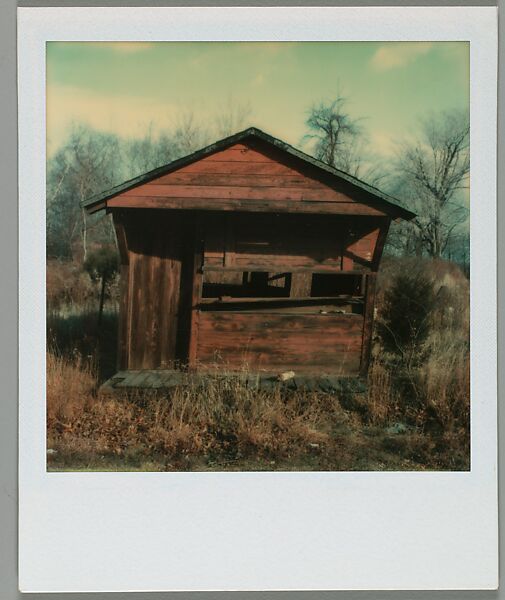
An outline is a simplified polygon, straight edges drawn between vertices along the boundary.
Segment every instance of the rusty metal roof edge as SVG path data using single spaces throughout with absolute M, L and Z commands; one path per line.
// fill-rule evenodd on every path
M 234 144 L 248 137 L 258 138 L 311 165 L 334 176 L 344 180 L 369 194 L 391 208 L 395 215 L 409 221 L 417 215 L 401 206 L 396 199 L 377 188 L 345 172 L 335 168 L 311 156 L 283 141 L 268 134 L 256 127 L 249 128 L 217 141 L 188 155 L 184 156 L 124 182 L 81 202 L 81 206 L 90 209 L 94 205 L 107 200 L 123 192 L 148 182 L 156 178 L 169 173 Z

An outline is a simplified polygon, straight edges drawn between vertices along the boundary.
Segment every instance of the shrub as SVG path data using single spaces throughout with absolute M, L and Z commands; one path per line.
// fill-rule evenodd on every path
M 396 276 L 390 289 L 385 292 L 381 320 L 377 323 L 378 332 L 385 350 L 398 357 L 405 366 L 411 366 L 418 357 L 422 344 L 427 338 L 430 331 L 430 316 L 435 308 L 436 298 L 431 279 L 420 273 L 409 274 L 403 273 Z
M 101 280 L 101 285 L 100 300 L 98 314 L 98 328 L 101 325 L 106 288 L 109 283 L 113 280 L 117 273 L 119 268 L 119 258 L 116 250 L 108 246 L 104 246 L 90 253 L 84 264 L 84 269 L 89 275 L 93 282 Z
M 118 255 L 115 249 L 109 246 L 104 246 L 90 252 L 84 264 L 84 269 L 89 275 L 93 282 L 101 280 L 110 281 L 115 275 L 117 273 L 119 264 Z

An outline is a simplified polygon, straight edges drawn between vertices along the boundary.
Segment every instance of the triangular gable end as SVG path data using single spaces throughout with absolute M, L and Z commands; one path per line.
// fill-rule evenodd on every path
M 247 130 L 184 158 L 128 182 L 86 203 L 89 213 L 104 208 L 137 208 L 188 209 L 266 212 L 324 213 L 412 218 L 413 214 L 375 194 L 373 188 L 310 157 L 258 130 Z

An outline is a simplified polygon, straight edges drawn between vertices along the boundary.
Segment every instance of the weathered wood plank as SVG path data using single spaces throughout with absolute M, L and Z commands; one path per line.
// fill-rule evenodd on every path
M 274 202 L 266 200 L 251 200 L 247 198 L 238 199 L 197 197 L 177 198 L 158 196 L 133 196 L 121 194 L 109 200 L 108 205 L 112 208 L 135 208 L 152 209 L 234 211 L 280 213 L 285 212 L 315 214 L 330 214 L 376 216 L 385 216 L 384 212 L 368 205 L 351 202 L 300 201 L 278 200 Z
M 276 267 L 280 264 L 285 265 L 288 271 L 295 267 L 306 267 L 326 265 L 342 268 L 342 252 L 344 251 L 343 265 L 346 270 L 358 269 L 362 270 L 370 268 L 372 255 L 378 233 L 377 220 L 364 219 L 364 223 L 355 223 L 353 237 L 346 240 L 349 235 L 345 225 L 340 218 L 334 216 L 321 219 L 319 215 L 313 215 L 302 218 L 298 215 L 281 215 L 269 216 L 261 215 L 228 214 L 221 215 L 222 223 L 214 214 L 206 228 L 205 239 L 204 262 L 206 266 L 219 266 L 224 263 L 224 250 L 225 240 L 229 240 L 232 232 L 234 237 L 234 263 L 245 271 L 251 266 Z M 232 266 L 228 259 L 225 266 Z M 223 225 L 227 216 L 227 227 Z
M 117 367 L 118 371 L 128 368 L 128 320 L 129 304 L 128 300 L 129 278 L 129 264 L 121 264 L 120 269 L 119 296 L 118 334 L 117 353 Z
M 192 274 L 191 303 L 191 311 L 189 331 L 188 368 L 193 371 L 196 367 L 197 357 L 197 350 L 199 335 L 200 312 L 197 306 L 200 301 L 202 296 L 203 276 L 202 266 L 203 262 L 203 256 L 201 244 L 202 234 L 202 223 L 201 218 L 197 216 L 194 227 L 194 238 L 192 262 L 193 264 Z
M 235 264 L 236 252 L 236 242 L 234 222 L 232 214 L 227 214 L 225 221 L 224 257 L 223 262 L 224 266 L 232 266 Z
M 142 369 L 149 369 L 159 365 L 158 338 L 159 319 L 155 317 L 159 314 L 159 301 L 160 291 L 158 278 L 161 265 L 161 260 L 158 254 L 159 237 L 157 236 L 151 241 L 153 254 L 146 258 L 144 285 L 146 292 L 144 296 L 144 300 L 146 307 L 146 325 L 143 349 Z
M 207 174 L 226 175 L 231 173 L 249 175 L 278 175 L 299 176 L 300 172 L 282 163 L 270 162 L 238 162 L 234 161 L 222 162 L 210 162 L 200 161 L 185 166 L 173 172 L 175 174 L 183 174 L 190 173 L 206 175 Z M 166 183 L 172 174 L 163 175 L 163 181 L 160 177 L 160 182 Z
M 142 300 L 143 295 L 142 293 L 143 257 L 135 253 L 130 256 L 131 265 L 130 280 L 130 296 L 129 345 L 129 369 L 138 369 L 142 368 L 143 339 L 142 330 L 144 319 L 144 306 Z
M 226 173 L 216 173 L 214 170 L 208 173 L 177 171 L 153 180 L 150 184 L 169 186 L 216 186 L 253 187 L 260 188 L 267 187 L 278 187 L 285 186 L 289 188 L 294 188 L 325 189 L 324 185 L 316 180 L 309 178 L 287 168 L 280 168 L 276 170 L 285 174 L 273 173 L 241 173 L 228 172 Z M 229 169 L 233 171 L 236 168 L 232 165 Z M 240 167 L 243 167 L 249 163 L 246 163 Z
M 200 317 L 200 332 L 197 355 L 199 362 L 208 365 L 221 364 L 227 368 L 240 369 L 245 366 L 252 370 L 270 370 L 291 369 L 302 372 L 358 373 L 361 351 L 361 335 L 364 319 L 359 315 L 322 315 L 270 314 L 211 312 L 201 312 Z
M 235 253 L 233 263 L 228 263 L 225 268 L 231 268 L 235 267 L 240 270 L 246 271 L 250 271 L 255 269 L 259 270 L 268 271 L 274 268 L 279 271 L 285 268 L 286 272 L 292 272 L 299 268 L 305 268 L 305 270 L 328 267 L 329 270 L 334 269 L 340 270 L 341 263 L 339 257 L 325 259 L 324 261 L 318 261 L 317 258 L 309 256 L 300 256 L 285 254 L 278 254 L 273 251 L 269 254 L 258 255 L 242 253 Z M 205 267 L 214 267 L 219 268 L 222 263 L 217 257 L 209 256 L 205 254 Z
M 366 279 L 366 289 L 364 313 L 363 325 L 361 361 L 360 368 L 360 372 L 363 376 L 367 373 L 369 365 L 371 352 L 372 338 L 374 315 L 374 309 L 376 286 L 376 272 L 367 274 Z
M 255 186 L 209 185 L 202 186 L 198 185 L 162 185 L 152 182 L 124 192 L 123 197 L 136 197 L 141 196 L 169 198 L 196 198 L 200 197 L 222 199 L 236 199 L 280 201 L 316 201 L 353 203 L 355 202 L 346 195 L 327 187 L 312 187 L 302 188 L 282 186 L 260 187 Z
M 269 162 L 272 160 L 264 153 L 258 151 L 247 146 L 239 146 L 237 145 L 213 154 L 203 158 L 201 162 L 221 162 L 225 161 L 250 162 Z
M 177 332 L 179 324 L 179 319 L 180 293 L 183 251 L 184 233 L 184 224 L 181 215 L 178 220 L 171 223 L 170 229 L 165 229 L 160 233 L 165 237 L 166 243 L 166 254 L 165 258 L 166 264 L 165 280 L 166 292 L 165 304 L 163 308 L 166 316 L 167 327 L 169 328 L 168 341 L 165 351 L 165 362 L 169 363 L 177 358 L 176 343 L 177 345 Z
M 358 334 L 355 341 L 359 341 L 363 320 L 362 315 L 313 315 L 309 318 L 302 319 L 292 315 L 273 314 L 269 315 L 265 313 L 251 317 L 251 313 L 243 315 L 234 311 L 223 311 L 215 312 L 209 311 L 202 314 L 202 329 L 210 328 L 216 331 L 250 332 L 263 333 L 266 328 L 275 328 L 279 331 L 312 331 L 338 330 L 341 334 L 345 332 L 351 332 Z M 262 342 L 268 342 L 264 337 Z
M 311 290 L 312 284 L 312 274 L 309 272 L 301 272 L 297 273 L 291 273 L 291 283 L 290 294 L 291 298 L 299 298 L 310 297 Z
M 375 272 L 378 270 L 384 247 L 386 242 L 391 220 L 390 218 L 386 218 L 388 219 L 381 220 L 381 224 L 373 252 L 372 264 L 372 268 Z
M 124 369 L 128 368 L 128 345 L 129 341 L 128 334 L 129 292 L 129 279 L 130 275 L 128 242 L 125 221 L 127 220 L 120 210 L 112 215 L 116 234 L 118 248 L 120 257 L 119 280 L 119 305 L 118 326 L 117 357 L 116 361 L 118 370 Z
M 123 382 L 120 383 L 121 387 L 144 387 L 144 382 L 148 376 L 148 372 L 144 370 L 135 369 L 128 372 L 128 375 Z
M 165 214 L 163 218 L 149 219 L 142 213 L 132 226 L 129 235 L 131 269 L 129 323 L 129 368 L 147 369 L 163 367 L 172 364 L 175 359 L 181 264 L 181 232 L 180 215 Z
M 307 315 L 322 314 L 331 314 L 335 315 L 346 314 L 363 314 L 358 310 L 353 310 L 359 305 L 354 302 L 345 304 L 327 303 L 319 302 L 318 304 L 280 305 L 272 304 L 261 301 L 252 308 L 238 302 L 235 304 L 216 304 L 209 307 L 205 305 L 200 306 L 203 311 L 209 308 L 213 311 L 225 310 L 231 310 L 246 314 L 274 313 L 283 314 L 303 314 Z
M 343 301 L 361 303 L 363 298 L 359 296 L 343 295 L 337 296 L 325 296 L 315 297 L 311 296 L 301 297 L 279 297 L 281 298 L 271 297 L 241 298 L 225 298 L 221 299 L 213 298 L 202 298 L 199 302 L 200 305 L 225 304 L 233 303 L 234 304 L 251 304 L 256 305 L 262 302 L 268 303 L 272 305 L 279 304 L 294 304 L 298 303 L 313 304 L 320 304 L 326 302 L 332 302 L 339 303 Z
M 128 264 L 129 260 L 129 256 L 126 232 L 124 218 L 120 211 L 117 211 L 117 213 L 113 215 L 113 222 L 116 235 L 117 245 L 120 257 L 121 263 L 124 264 Z
M 331 273 L 337 275 L 362 275 L 368 271 L 365 269 L 355 269 L 342 271 L 338 265 L 315 265 L 299 267 L 287 264 L 279 259 L 279 263 L 274 262 L 267 265 L 276 268 L 276 270 L 294 273 L 302 272 L 321 273 Z M 206 264 L 202 267 L 204 272 L 241 272 L 245 270 L 244 265 L 237 265 L 230 267 L 223 267 L 211 264 Z M 247 264 L 247 271 L 256 272 L 254 271 L 265 272 L 267 268 L 266 264 Z

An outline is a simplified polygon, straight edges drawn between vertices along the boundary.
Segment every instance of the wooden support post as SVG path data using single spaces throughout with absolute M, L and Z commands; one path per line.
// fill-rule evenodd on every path
M 233 215 L 228 213 L 225 217 L 225 234 L 224 245 L 223 262 L 223 266 L 228 267 L 235 265 L 235 235 Z
M 117 241 L 117 245 L 120 257 L 119 305 L 118 327 L 117 350 L 116 364 L 118 371 L 128 369 L 129 343 L 128 327 L 129 319 L 129 309 L 130 303 L 129 298 L 130 276 L 129 251 L 127 242 L 126 225 L 126 218 L 123 211 L 113 211 L 112 215 Z
M 375 294 L 376 288 L 376 273 L 374 272 L 366 275 L 366 291 L 364 303 L 364 318 L 362 344 L 362 348 L 360 368 L 360 375 L 363 377 L 367 375 L 370 359 L 373 327 Z
M 188 366 L 189 370 L 195 370 L 197 365 L 197 350 L 198 338 L 199 316 L 200 310 L 198 306 L 202 295 L 203 279 L 203 245 L 201 219 L 198 214 L 195 219 L 195 224 L 193 254 L 192 288 L 191 299 L 191 311 L 189 327 L 189 335 Z
M 310 297 L 311 290 L 312 284 L 312 273 L 308 272 L 304 273 L 297 273 L 293 272 L 291 275 L 291 284 L 290 297 Z
M 359 291 L 360 295 L 364 298 L 366 294 L 366 282 L 367 278 L 366 274 L 362 274 L 360 278 Z
M 373 271 L 377 271 L 379 266 L 383 251 L 387 238 L 391 220 L 390 218 L 381 220 L 383 221 L 379 229 L 379 232 L 373 255 L 371 267 Z
M 119 297 L 118 339 L 117 342 L 117 358 L 116 362 L 118 371 L 128 369 L 128 350 L 129 344 L 128 333 L 129 311 L 129 283 L 130 269 L 129 264 L 121 264 L 120 268 Z
M 113 211 L 113 222 L 115 230 L 117 242 L 117 245 L 120 257 L 121 264 L 129 264 L 129 259 L 128 248 L 126 232 L 126 227 L 125 223 L 126 219 L 123 211 Z

